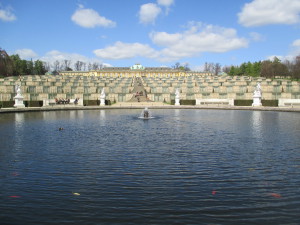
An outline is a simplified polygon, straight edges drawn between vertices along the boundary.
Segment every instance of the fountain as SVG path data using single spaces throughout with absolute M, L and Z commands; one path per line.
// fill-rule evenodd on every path
M 152 115 L 147 107 L 144 108 L 146 109 L 143 109 L 142 113 L 141 113 L 139 118 L 144 119 L 148 119 L 153 118 Z

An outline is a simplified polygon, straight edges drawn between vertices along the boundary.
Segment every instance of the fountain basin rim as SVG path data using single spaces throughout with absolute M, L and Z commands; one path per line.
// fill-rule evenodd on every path
M 178 106 L 172 105 L 159 105 L 161 106 L 155 105 L 151 106 L 147 105 L 148 109 L 196 109 L 203 110 L 207 109 L 222 110 L 239 110 L 262 111 L 267 111 L 290 112 L 300 112 L 300 108 L 284 107 L 267 107 L 261 106 L 257 107 L 249 106 L 194 106 L 182 105 Z M 115 109 L 144 109 L 145 105 L 120 106 L 115 106 L 61 106 L 39 107 L 35 107 L 15 108 L 1 108 L 0 113 L 14 113 L 23 112 L 54 111 L 58 111 L 81 110 L 92 110 Z

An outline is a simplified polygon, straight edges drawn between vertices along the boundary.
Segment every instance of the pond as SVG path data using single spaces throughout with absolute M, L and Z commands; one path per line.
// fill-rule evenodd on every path
M 300 113 L 250 111 L 182 109 L 149 109 L 153 118 L 145 120 L 139 118 L 142 109 L 107 109 L 100 110 L 11 113 L 0 115 L 0 224 L 176 224 L 299 224 L 300 188 Z

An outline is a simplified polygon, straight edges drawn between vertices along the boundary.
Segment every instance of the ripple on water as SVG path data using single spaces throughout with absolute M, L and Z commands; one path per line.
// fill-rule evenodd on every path
M 300 185 L 299 166 L 299 114 L 271 112 L 197 110 L 150 110 L 155 118 L 147 121 L 137 119 L 141 110 L 99 110 L 68 112 L 26 113 L 17 117 L 13 114 L 3 114 L 0 134 L 3 139 L 0 150 L 0 220 L 6 224 L 159 224 L 299 224 Z M 58 131 L 58 127 L 64 127 L 63 131 Z

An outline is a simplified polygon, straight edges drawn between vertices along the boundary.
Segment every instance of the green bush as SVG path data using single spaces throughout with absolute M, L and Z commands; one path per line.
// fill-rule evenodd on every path
M 14 106 L 15 102 L 16 101 L 3 101 L 0 103 L 2 109 L 3 108 L 12 108 Z
M 263 106 L 274 107 L 278 107 L 278 100 L 263 100 L 261 101 Z
M 196 100 L 180 100 L 180 104 L 183 105 L 196 105 Z
M 97 104 L 99 100 L 83 100 L 83 105 L 86 106 L 94 106 L 99 105 Z
M 27 104 L 27 106 L 24 102 L 25 107 L 42 107 L 43 105 L 43 101 L 28 101 Z
M 180 100 L 180 105 L 196 105 L 196 100 Z M 171 100 L 171 105 L 175 105 L 175 100 Z
M 83 105 L 86 106 L 96 106 L 100 105 L 100 100 L 83 100 Z M 111 105 L 111 101 L 109 100 L 105 100 L 105 105 Z
M 234 105 L 237 106 L 252 106 L 253 100 L 234 100 Z M 278 107 L 278 100 L 263 100 L 261 101 L 262 105 L 262 106 L 273 107 Z
M 234 105 L 237 106 L 252 106 L 253 100 L 247 100 L 235 99 L 234 101 Z

